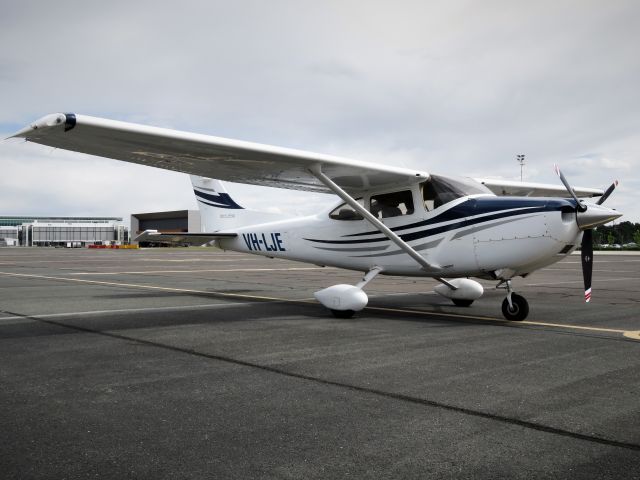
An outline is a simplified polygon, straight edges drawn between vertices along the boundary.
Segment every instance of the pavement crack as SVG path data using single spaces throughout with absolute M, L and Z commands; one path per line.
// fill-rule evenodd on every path
M 344 382 L 336 381 L 289 371 L 278 368 L 221 355 L 210 354 L 187 348 L 179 347 L 110 332 L 89 328 L 49 319 L 7 311 L 1 311 L 6 314 L 85 333 L 94 334 L 180 353 L 260 370 L 288 377 L 362 393 L 453 412 L 473 417 L 480 418 L 511 425 L 602 445 L 636 451 L 640 451 L 640 444 L 620 441 L 594 435 L 583 434 L 534 422 L 449 404 L 432 400 L 355 385 Z

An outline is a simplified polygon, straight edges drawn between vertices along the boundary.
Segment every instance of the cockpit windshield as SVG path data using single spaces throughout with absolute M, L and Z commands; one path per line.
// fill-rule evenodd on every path
M 455 178 L 442 176 L 430 175 L 430 178 L 421 185 L 423 194 L 424 203 L 427 210 L 432 210 L 444 204 L 461 197 L 470 195 L 481 194 L 493 194 L 489 189 L 480 183 L 470 178 L 458 177 Z

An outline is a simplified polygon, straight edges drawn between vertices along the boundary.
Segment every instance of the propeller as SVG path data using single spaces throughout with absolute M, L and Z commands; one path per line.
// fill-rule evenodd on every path
M 585 302 L 590 302 L 591 298 L 592 277 L 593 265 L 593 228 L 599 225 L 602 225 L 620 216 L 616 211 L 601 206 L 607 199 L 618 185 L 617 179 L 612 183 L 596 203 L 588 205 L 579 200 L 575 192 L 557 165 L 555 165 L 555 170 L 560 179 L 569 193 L 576 202 L 576 220 L 580 229 L 584 231 L 581 244 L 581 260 L 585 292 Z
M 584 230 L 581 246 L 581 259 L 585 292 L 585 302 L 590 303 L 591 295 L 593 260 L 593 240 L 592 229 Z
M 580 201 L 572 188 L 569 183 L 560 169 L 558 165 L 555 165 L 554 168 L 556 173 L 567 190 L 576 202 L 576 206 L 577 210 L 584 213 L 587 209 L 586 205 L 581 201 Z
M 608 188 L 595 204 L 599 205 L 602 205 L 610 195 L 617 186 L 618 184 L 618 180 L 615 180 Z

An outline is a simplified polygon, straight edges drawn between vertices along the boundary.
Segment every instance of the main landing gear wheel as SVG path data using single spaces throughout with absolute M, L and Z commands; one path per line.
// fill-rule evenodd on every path
M 526 299 L 520 295 L 513 293 L 512 292 L 511 297 L 512 306 L 510 306 L 507 298 L 505 298 L 502 304 L 502 311 L 504 316 L 507 320 L 514 321 L 523 321 L 527 316 L 529 312 L 529 307 L 528 303 Z
M 331 309 L 331 313 L 337 318 L 346 319 L 351 318 L 354 316 L 355 312 L 354 310 L 339 310 Z
M 468 307 L 472 305 L 473 301 L 474 300 L 456 299 L 452 299 L 453 303 L 457 306 L 464 307 Z

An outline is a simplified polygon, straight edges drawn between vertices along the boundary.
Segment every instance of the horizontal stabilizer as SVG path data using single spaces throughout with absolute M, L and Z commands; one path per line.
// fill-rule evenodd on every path
M 238 234 L 234 233 L 161 233 L 156 230 L 146 230 L 133 240 L 137 243 L 144 242 L 159 243 L 173 245 L 183 245 L 202 246 L 216 239 L 233 238 Z

